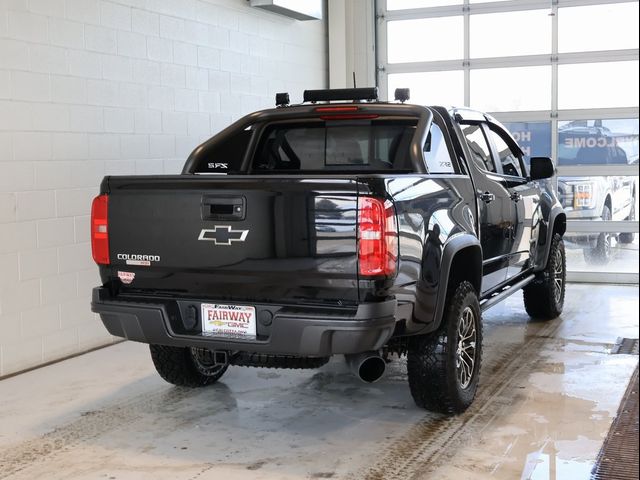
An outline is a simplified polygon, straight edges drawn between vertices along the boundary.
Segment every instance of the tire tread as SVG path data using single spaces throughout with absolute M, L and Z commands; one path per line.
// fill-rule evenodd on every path
M 482 325 L 481 314 L 476 291 L 470 282 L 463 281 L 455 289 L 449 288 L 453 291 L 448 300 L 444 317 L 440 328 L 432 334 L 418 336 L 411 339 L 408 352 L 407 368 L 410 390 L 416 404 L 420 407 L 433 411 L 445 413 L 459 413 L 467 409 L 475 397 L 481 364 L 482 352 Z M 449 347 L 450 323 L 457 320 L 457 316 L 467 305 L 474 305 L 478 323 L 476 327 L 477 335 L 477 345 L 475 377 L 470 388 L 462 396 L 457 385 L 455 367 L 451 362 Z
M 198 372 L 193 362 L 189 348 L 168 346 L 151 344 L 149 346 L 152 360 L 158 374 L 167 382 L 177 386 L 191 387 L 193 388 L 206 386 L 214 383 L 226 372 L 226 367 L 215 375 L 208 376 Z
M 562 313 L 563 301 L 559 306 L 555 300 L 553 280 L 552 276 L 554 268 L 555 254 L 558 249 L 562 249 L 563 268 L 566 272 L 566 259 L 564 253 L 564 245 L 561 235 L 555 234 L 553 238 L 545 270 L 539 274 L 537 279 L 523 289 L 523 296 L 525 309 L 529 316 L 535 319 L 548 320 L 556 318 Z M 566 284 L 566 275 L 563 284 L 563 289 Z M 564 292 L 562 298 L 564 300 Z

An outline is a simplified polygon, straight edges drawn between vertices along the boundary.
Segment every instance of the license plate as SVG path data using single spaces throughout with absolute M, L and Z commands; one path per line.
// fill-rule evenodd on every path
M 256 336 L 256 317 L 255 308 L 251 306 L 228 305 L 214 304 L 201 304 L 202 320 L 202 329 L 203 333 L 227 336 Z

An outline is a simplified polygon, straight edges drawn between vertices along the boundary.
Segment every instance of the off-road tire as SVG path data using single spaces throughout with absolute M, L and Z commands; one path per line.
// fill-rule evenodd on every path
M 618 241 L 622 244 L 630 244 L 634 242 L 635 238 L 635 233 L 626 232 L 619 234 Z M 626 220 L 629 221 L 636 221 L 635 208 L 636 200 L 635 196 L 632 200 L 631 210 Z
M 229 365 L 220 365 L 215 368 L 211 368 L 210 372 L 205 374 L 199 369 L 191 349 L 184 347 L 174 347 L 153 344 L 149 346 L 152 360 L 159 375 L 167 382 L 177 386 L 192 387 L 203 387 L 214 383 L 224 374 Z
M 601 265 L 608 264 L 612 257 L 612 246 L 611 242 L 615 235 L 604 232 L 598 235 L 596 246 L 593 248 L 588 248 L 583 250 L 584 258 L 587 263 Z M 605 205 L 601 214 L 602 221 L 610 221 L 612 217 L 611 212 L 609 207 Z
M 471 283 L 465 281 L 456 286 L 451 286 L 441 325 L 437 331 L 431 334 L 412 337 L 409 341 L 407 367 L 409 385 L 412 396 L 417 405 L 428 410 L 451 414 L 465 411 L 474 400 L 478 385 L 482 354 L 482 319 L 477 293 Z M 473 313 L 474 340 L 473 363 L 466 386 L 461 385 L 459 360 L 460 330 L 460 324 L 469 312 Z
M 545 269 L 537 274 L 535 280 L 523 289 L 524 305 L 529 316 L 535 319 L 546 320 L 557 318 L 562 312 L 564 304 L 566 280 L 566 259 L 563 238 L 556 233 L 553 237 L 548 259 Z

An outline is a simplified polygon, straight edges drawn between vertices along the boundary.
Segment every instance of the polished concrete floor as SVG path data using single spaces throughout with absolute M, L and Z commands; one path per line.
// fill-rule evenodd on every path
M 281 371 L 232 367 L 218 384 L 200 391 L 176 388 L 164 383 L 154 372 L 145 344 L 123 343 L 27 373 L 0 381 L 0 479 L 279 479 L 549 479 L 586 479 L 639 357 L 609 353 L 617 337 L 638 337 L 638 287 L 569 285 L 563 318 L 544 323 L 532 322 L 523 311 L 520 293 L 485 314 L 485 351 L 480 390 L 474 405 L 463 415 L 450 417 L 429 413 L 415 407 L 408 391 L 404 362 L 394 361 L 386 378 L 373 385 L 364 385 L 350 375 L 340 358 L 315 371 Z

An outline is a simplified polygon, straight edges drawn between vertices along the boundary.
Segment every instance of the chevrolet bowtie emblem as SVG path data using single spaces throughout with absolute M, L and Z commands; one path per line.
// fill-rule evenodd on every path
M 202 229 L 198 238 L 201 241 L 212 241 L 216 245 L 230 245 L 234 242 L 244 242 L 250 230 L 233 230 L 231 226 L 225 225 L 218 225 L 211 229 Z

